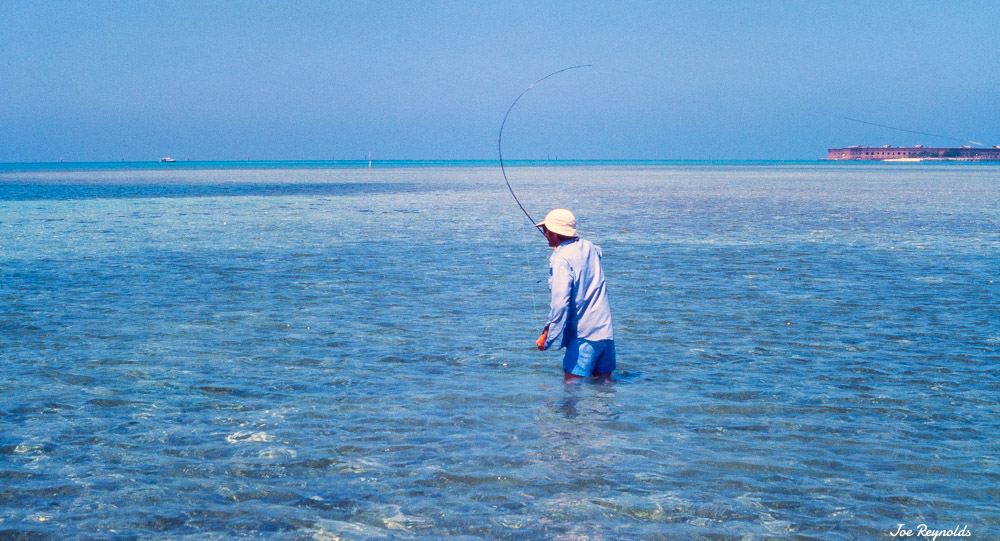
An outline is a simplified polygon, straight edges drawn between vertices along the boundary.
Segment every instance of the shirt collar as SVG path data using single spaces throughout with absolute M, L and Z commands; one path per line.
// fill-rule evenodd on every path
M 579 240 L 579 237 L 575 237 L 566 240 L 561 243 L 560 244 L 560 245 L 556 247 L 556 251 L 557 251 L 563 247 L 576 242 Z

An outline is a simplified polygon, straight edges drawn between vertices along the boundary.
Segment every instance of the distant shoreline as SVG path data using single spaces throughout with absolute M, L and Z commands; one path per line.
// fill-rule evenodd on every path
M 380 169 L 454 167 L 499 167 L 499 160 L 371 160 L 289 160 L 191 161 L 179 160 L 175 162 L 141 161 L 91 162 L 78 161 L 34 162 L 0 162 L 0 172 L 12 172 L 58 170 L 159 170 L 182 169 L 186 170 L 211 169 Z M 612 159 L 602 160 L 545 159 L 541 160 L 505 160 L 506 165 L 512 167 L 554 167 L 707 166 L 765 166 L 788 165 L 873 166 L 913 166 L 917 163 L 874 161 L 856 161 L 823 159 L 807 160 L 738 160 L 734 159 L 640 160 Z M 922 165 L 988 165 L 992 162 L 932 161 L 926 160 L 918 163 Z

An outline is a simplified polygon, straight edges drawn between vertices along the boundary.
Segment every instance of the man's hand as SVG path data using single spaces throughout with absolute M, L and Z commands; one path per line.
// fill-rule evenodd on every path
M 536 344 L 539 351 L 545 351 L 545 341 L 546 343 L 549 328 L 547 324 L 545 328 L 539 337 L 536 341 Z

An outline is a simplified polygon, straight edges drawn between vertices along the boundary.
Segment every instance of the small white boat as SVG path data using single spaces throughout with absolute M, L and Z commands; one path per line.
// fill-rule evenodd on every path
M 160 164 L 161 163 L 172 163 L 177 161 L 173 158 L 168 156 L 169 157 L 164 157 L 159 159 Z

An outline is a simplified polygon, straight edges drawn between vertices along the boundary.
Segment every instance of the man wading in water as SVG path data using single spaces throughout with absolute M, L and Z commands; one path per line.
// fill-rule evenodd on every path
M 570 210 L 556 209 L 548 213 L 543 221 L 534 225 L 541 227 L 550 247 L 554 249 L 550 259 L 550 273 L 551 307 L 547 325 L 535 344 L 542 352 L 558 342 L 558 348 L 566 347 L 563 365 L 566 383 L 593 376 L 609 381 L 616 366 L 616 360 L 610 307 L 607 297 L 607 290 L 601 263 L 602 252 L 598 246 L 577 237 L 575 216 Z

